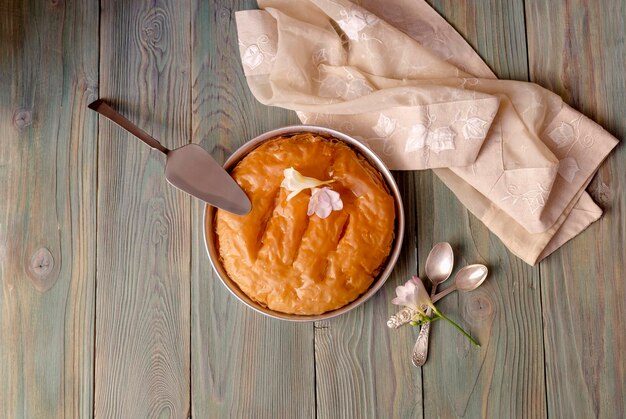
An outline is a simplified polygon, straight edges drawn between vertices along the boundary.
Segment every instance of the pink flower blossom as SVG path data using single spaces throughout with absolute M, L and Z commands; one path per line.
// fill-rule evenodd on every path
M 414 276 L 403 285 L 396 287 L 396 297 L 391 301 L 393 304 L 405 306 L 410 308 L 421 314 L 424 314 L 424 306 L 435 308 L 421 280 L 416 276 Z
M 340 194 L 326 187 L 320 189 L 314 188 L 312 192 L 308 207 L 307 215 L 310 216 L 314 214 L 323 219 L 327 218 L 333 210 L 337 211 L 343 209 L 343 203 L 341 199 Z

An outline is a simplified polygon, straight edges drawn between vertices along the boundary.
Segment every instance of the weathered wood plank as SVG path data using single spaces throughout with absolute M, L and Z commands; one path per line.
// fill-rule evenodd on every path
M 315 333 L 315 348 L 317 407 L 318 418 L 423 418 L 422 403 L 421 371 L 410 364 L 410 355 L 418 332 L 409 325 L 396 330 L 387 329 L 386 322 L 399 308 L 388 303 L 395 295 L 395 287 L 403 283 L 417 272 L 416 237 L 416 224 L 415 209 L 417 205 L 416 172 L 402 172 L 395 176 L 402 194 L 407 220 L 403 250 L 395 269 L 385 285 L 371 300 L 351 312 L 331 320 L 316 322 Z
M 190 403 L 190 198 L 167 184 L 163 175 L 165 159 L 108 121 L 100 119 L 98 208 L 97 225 L 98 229 L 95 388 L 94 416 L 117 418 L 166 417 L 182 418 L 188 416 Z M 171 149 L 190 142 L 190 14 L 189 1 L 151 1 L 103 2 L 101 11 L 100 96 L 111 100 L 115 107 Z
M 484 263 L 490 268 L 490 277 L 480 289 L 465 295 L 458 293 L 447 298 L 440 303 L 440 309 L 473 334 L 482 345 L 480 349 L 473 347 L 468 340 L 447 324 L 438 321 L 432 328 L 429 360 L 423 368 L 424 404 L 425 417 L 546 417 L 540 292 L 539 294 L 539 269 L 530 267 L 507 251 L 500 241 L 486 229 L 484 225 L 463 208 L 450 191 L 433 174 L 425 173 L 420 179 L 418 206 L 418 238 L 419 260 L 424 261 L 432 245 L 439 241 L 448 241 L 452 243 L 456 256 L 455 270 L 470 263 Z M 429 2 L 469 41 L 499 77 L 526 80 L 528 76 L 527 67 L 523 2 L 516 0 L 503 1 L 489 0 L 462 3 L 447 0 Z
M 92 391 L 93 329 L 95 265 L 96 119 L 85 107 L 95 96 L 98 73 L 98 33 L 90 29 L 98 25 L 98 1 L 70 1 L 64 2 L 2 1 L 0 8 L 0 214 L 0 415 L 7 418 L 86 417 L 91 416 L 93 395 Z
M 542 287 L 548 412 L 551 417 L 594 417 L 607 418 L 626 417 L 626 336 L 623 332 L 626 321 L 626 297 L 624 253 L 624 239 L 626 231 L 626 149 L 620 144 L 601 167 L 590 188 L 591 194 L 605 211 L 602 219 L 542 263 Z M 626 4 L 619 0 L 598 2 L 575 0 L 562 1 L 558 6 L 535 0 L 526 0 L 530 71 L 532 80 L 560 94 L 566 101 L 598 122 L 620 139 L 626 138 L 626 122 L 622 113 L 626 106 L 624 60 L 626 53 L 624 30 L 626 23 Z
M 420 248 L 420 260 L 425 260 L 430 244 L 445 240 L 451 241 L 457 257 L 456 268 L 473 263 L 485 263 L 490 269 L 490 278 L 477 290 L 468 294 L 456 293 L 441 301 L 438 307 L 476 337 L 481 344 L 481 348 L 474 348 L 468 340 L 447 324 L 440 322 L 433 325 L 429 360 L 423 368 L 425 417 L 546 417 L 540 298 L 539 291 L 539 270 L 526 265 L 506 250 L 496 237 L 490 234 L 482 224 L 458 204 L 455 197 L 436 178 L 433 183 L 433 201 L 420 206 L 418 214 L 433 214 L 433 220 L 419 220 L 420 243 L 430 243 Z
M 192 205 L 193 223 L 192 283 L 192 416 L 199 417 L 307 418 L 315 416 L 315 383 L 312 324 L 294 324 L 266 318 L 248 309 L 232 297 L 213 272 L 207 257 L 203 240 L 203 205 L 196 202 Z M 255 1 L 222 1 L 212 2 L 193 0 L 192 63 L 193 141 L 210 151 L 218 161 L 223 161 L 240 145 L 264 131 L 286 125 L 299 123 L 294 113 L 261 105 L 250 93 L 240 64 L 234 14 L 238 10 L 256 8 Z
M 451 0 L 426 0 L 429 4 L 439 12 L 468 42 L 498 76 L 503 79 L 528 80 L 527 52 L 524 16 L 524 5 L 523 0 L 485 0 L 462 2 Z

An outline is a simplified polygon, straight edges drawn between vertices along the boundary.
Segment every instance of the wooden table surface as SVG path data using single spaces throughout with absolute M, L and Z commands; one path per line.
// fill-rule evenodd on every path
M 470 215 L 430 171 L 396 173 L 408 218 L 405 245 L 398 266 L 384 288 L 369 302 L 345 316 L 312 324 L 293 324 L 262 317 L 236 301 L 213 274 L 202 241 L 202 205 L 168 186 L 163 178 L 164 158 L 86 108 L 96 97 L 109 98 L 117 108 L 169 147 L 197 142 L 221 161 L 245 141 L 269 129 L 299 122 L 293 113 L 258 104 L 249 92 L 240 65 L 233 12 L 256 7 L 253 1 L 165 0 L 0 0 L 0 418 L 98 417 L 103 418 L 231 418 L 409 418 L 542 418 L 626 418 L 626 251 L 626 148 L 620 144 L 604 163 L 588 189 L 606 212 L 602 219 L 535 268 L 514 257 L 477 219 Z M 620 139 L 626 137 L 625 0 L 473 0 L 430 0 L 431 4 L 468 39 L 499 77 L 533 81 L 553 90 Z M 408 358 L 418 331 L 409 327 L 390 332 L 384 322 L 396 309 L 389 302 L 397 285 L 419 270 L 432 244 L 443 239 L 453 243 L 459 265 L 481 262 L 491 266 L 491 277 L 476 293 L 446 297 L 439 307 L 479 339 L 483 347 L 475 349 L 449 326 L 434 324 L 429 361 L 421 370 L 411 366 Z

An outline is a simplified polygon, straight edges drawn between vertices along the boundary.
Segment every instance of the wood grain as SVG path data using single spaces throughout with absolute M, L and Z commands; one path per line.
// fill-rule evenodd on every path
M 528 73 L 523 0 L 484 0 L 461 2 L 453 0 L 426 0 L 436 10 L 456 29 L 501 79 L 528 80 Z
M 626 150 L 619 145 L 591 183 L 590 192 L 605 210 L 603 218 L 534 269 L 512 256 L 430 171 L 396 174 L 404 196 L 408 224 L 401 262 L 383 289 L 370 301 L 349 315 L 316 324 L 293 324 L 267 319 L 243 307 L 219 282 L 208 263 L 202 239 L 202 206 L 167 185 L 163 177 L 164 159 L 85 107 L 98 96 L 109 99 L 120 111 L 171 148 L 196 141 L 221 161 L 247 140 L 264 131 L 299 121 L 293 113 L 259 105 L 249 92 L 240 65 L 233 12 L 256 7 L 254 0 L 139 0 L 134 2 L 83 0 L 0 0 L 0 416 L 10 418 L 87 417 L 126 418 L 159 417 L 333 418 L 338 417 L 626 417 L 626 335 L 624 240 L 626 233 Z M 626 78 L 624 74 L 626 6 L 622 0 L 565 0 L 557 5 L 543 0 L 429 0 L 478 51 L 499 77 L 534 81 L 552 90 L 621 139 L 626 136 Z M 475 262 L 488 263 L 492 274 L 483 286 L 472 294 L 447 296 L 439 308 L 471 332 L 483 344 L 479 350 L 443 322 L 433 324 L 429 361 L 420 371 L 408 361 L 418 330 L 408 327 L 393 332 L 385 327 L 395 287 L 420 268 L 435 241 L 451 241 L 458 257 L 456 267 Z
M 32 1 L 2 1 L 0 5 L 0 218 L 0 410 L 0 416 L 8 418 L 87 417 L 92 413 L 92 375 L 95 261 L 96 119 L 85 107 L 95 96 L 98 73 L 98 33 L 90 30 L 98 21 L 98 3 L 93 1 L 40 2 Z
M 552 417 L 590 417 L 607 418 L 626 417 L 626 363 L 624 359 L 626 336 L 623 332 L 626 321 L 626 268 L 624 262 L 624 239 L 626 232 L 626 149 L 619 144 L 599 170 L 589 189 L 593 197 L 605 211 L 603 217 L 585 232 L 564 246 L 542 264 L 542 285 L 548 412 Z M 624 61 L 626 46 L 623 29 L 626 24 L 626 4 L 619 0 L 597 2 L 567 0 L 554 7 L 542 1 L 528 0 L 526 4 L 531 79 L 558 93 L 570 104 L 598 122 L 619 139 L 626 138 L 626 123 L 622 112 L 626 107 Z
M 188 417 L 190 405 L 190 198 L 167 184 L 163 175 L 164 158 L 107 120 L 100 119 L 100 130 L 98 179 L 97 302 L 94 417 L 113 418 Z M 100 96 L 109 100 L 115 108 L 171 149 L 190 142 L 190 10 L 188 1 L 134 1 L 130 2 L 103 2 L 101 8 Z
M 411 354 L 418 331 L 409 325 L 393 331 L 385 325 L 389 317 L 401 308 L 388 303 L 395 295 L 395 287 L 403 283 L 417 272 L 416 243 L 416 220 L 414 216 L 418 194 L 415 187 L 417 174 L 413 171 L 394 174 L 404 201 L 404 209 L 407 216 L 403 249 L 395 269 L 382 289 L 365 304 L 350 312 L 334 319 L 315 323 L 315 351 L 317 406 L 317 418 L 422 418 L 422 406 L 421 371 L 410 364 Z
M 315 380 L 312 324 L 296 324 L 267 318 L 247 308 L 235 299 L 221 283 L 211 268 L 203 242 L 203 205 L 196 202 L 192 205 L 193 221 L 192 288 L 192 413 L 193 417 L 266 418 L 311 418 L 315 416 Z M 193 141 L 204 147 L 219 161 L 223 161 L 240 145 L 262 132 L 282 126 L 299 123 L 294 113 L 276 108 L 269 108 L 258 103 L 248 89 L 240 63 L 234 16 L 235 11 L 257 7 L 254 1 L 220 1 L 212 2 L 193 0 L 192 87 L 193 119 Z
M 456 255 L 455 270 L 470 263 L 483 263 L 488 265 L 490 274 L 486 282 L 477 290 L 468 294 L 457 293 L 441 301 L 439 308 L 476 337 L 482 346 L 478 349 L 448 324 L 437 322 L 432 328 L 429 360 L 423 368 L 424 404 L 425 417 L 546 417 L 541 306 L 539 287 L 539 269 L 530 267 L 510 253 L 494 235 L 461 205 L 443 183 L 428 172 L 420 176 L 418 208 L 418 238 L 419 260 L 424 261 L 433 244 L 440 241 L 451 241 Z M 523 2 L 514 0 L 506 1 L 485 0 L 476 2 L 435 1 L 431 3 L 474 47 L 500 78 L 528 78 L 525 44 Z

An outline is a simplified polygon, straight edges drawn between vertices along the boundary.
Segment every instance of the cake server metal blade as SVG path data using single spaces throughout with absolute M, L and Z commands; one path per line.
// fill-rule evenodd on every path
M 202 200 L 208 204 L 238 215 L 244 215 L 251 211 L 251 203 L 246 194 L 222 166 L 214 160 L 210 154 L 201 147 L 195 144 L 189 144 L 174 150 L 169 150 L 158 141 L 112 108 L 104 101 L 100 99 L 90 104 L 89 108 L 107 118 L 135 136 L 149 146 L 165 154 L 167 158 L 165 172 L 166 178 L 170 184 L 187 193 Z
M 165 174 L 167 181 L 173 186 L 214 206 L 235 214 L 244 215 L 251 211 L 251 203 L 246 194 L 230 175 L 216 162 L 208 152 L 198 145 L 190 144 L 169 152 L 166 163 Z

